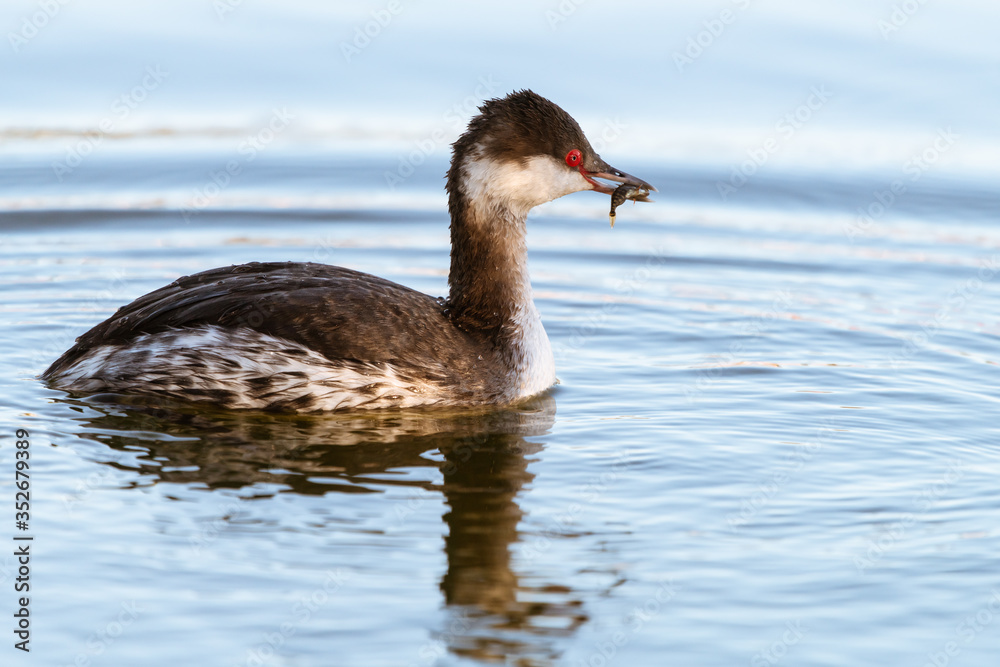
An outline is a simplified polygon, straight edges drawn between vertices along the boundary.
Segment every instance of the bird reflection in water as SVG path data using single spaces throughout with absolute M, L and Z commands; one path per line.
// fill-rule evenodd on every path
M 527 468 L 530 460 L 543 446 L 525 439 L 545 434 L 554 422 L 555 401 L 547 395 L 517 408 L 486 412 L 408 412 L 313 416 L 210 411 L 189 406 L 113 396 L 96 396 L 74 403 L 88 413 L 81 434 L 133 456 L 138 448 L 148 452 L 140 462 L 145 480 L 213 489 L 239 489 L 264 484 L 283 493 L 311 494 L 380 492 L 390 485 L 408 485 L 443 494 L 448 509 L 442 517 L 447 527 L 444 548 L 448 567 L 440 583 L 450 619 L 432 637 L 455 655 L 477 660 L 527 666 L 552 664 L 559 657 L 558 639 L 572 635 L 587 618 L 580 599 L 565 582 L 539 582 L 524 563 L 514 562 L 522 516 L 517 497 L 535 477 Z M 400 470 L 438 466 L 438 475 L 392 475 Z M 149 441 L 150 432 L 169 436 L 161 441 Z

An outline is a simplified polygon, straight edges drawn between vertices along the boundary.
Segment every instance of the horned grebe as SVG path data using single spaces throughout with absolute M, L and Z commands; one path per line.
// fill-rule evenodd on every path
M 399 407 L 510 404 L 544 391 L 556 382 L 554 358 L 532 296 L 527 264 L 526 217 L 532 207 L 583 189 L 609 194 L 615 190 L 595 178 L 656 190 L 648 183 L 608 166 L 595 152 L 575 120 L 560 107 L 527 89 L 485 102 L 454 146 L 447 178 L 452 249 L 448 297 L 437 299 L 378 277 L 343 268 L 313 263 L 251 263 L 200 272 L 141 297 L 86 333 L 41 376 L 68 391 L 135 393 L 214 403 L 229 408 L 302 411 Z

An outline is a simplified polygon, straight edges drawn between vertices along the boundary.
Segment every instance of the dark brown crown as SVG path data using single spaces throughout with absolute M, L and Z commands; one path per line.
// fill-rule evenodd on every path
M 562 161 L 570 150 L 579 149 L 582 153 L 584 166 L 593 164 L 597 156 L 577 122 L 559 106 L 528 89 L 511 93 L 507 97 L 488 100 L 479 107 L 480 113 L 470 121 L 468 128 L 453 145 L 452 166 L 448 173 L 448 188 L 451 192 L 458 184 L 458 167 L 476 145 L 481 147 L 485 158 L 504 161 L 524 161 L 531 156 L 548 155 Z

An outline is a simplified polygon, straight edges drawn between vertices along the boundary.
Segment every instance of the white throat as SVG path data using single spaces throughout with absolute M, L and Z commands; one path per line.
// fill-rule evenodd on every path
M 591 185 L 578 173 L 550 156 L 532 156 L 525 165 L 510 161 L 498 161 L 480 157 L 467 161 L 463 170 L 462 188 L 470 207 L 470 224 L 489 226 L 492 238 L 505 249 L 503 256 L 507 278 L 511 279 L 513 306 L 510 336 L 512 371 L 510 379 L 510 398 L 514 400 L 538 394 L 552 386 L 556 382 L 555 365 L 550 343 L 533 300 L 533 293 L 527 264 L 526 235 L 526 217 L 532 207 L 570 193 L 590 189 Z
M 515 160 L 497 160 L 484 157 L 482 147 L 477 147 L 464 165 L 462 186 L 470 202 L 495 201 L 509 209 L 513 213 L 523 217 L 533 207 L 572 193 L 592 189 L 592 184 L 577 170 L 571 168 L 561 161 L 549 155 L 536 155 L 528 158 L 523 162 Z

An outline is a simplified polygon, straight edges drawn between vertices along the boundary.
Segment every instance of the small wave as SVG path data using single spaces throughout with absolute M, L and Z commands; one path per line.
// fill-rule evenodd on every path
M 786 169 L 803 169 L 852 173 L 876 170 L 904 171 L 910 163 L 927 158 L 935 173 L 992 177 L 1000 173 L 1000 138 L 959 136 L 952 149 L 934 152 L 939 133 L 951 131 L 946 127 L 907 131 L 849 128 L 812 128 L 793 137 L 765 136 L 759 127 L 737 127 L 708 124 L 687 125 L 651 120 L 634 120 L 610 141 L 601 139 L 602 122 L 582 120 L 581 125 L 595 140 L 595 148 L 613 164 L 635 159 L 699 166 L 721 166 L 733 172 L 755 173 Z M 0 129 L 0 141 L 8 147 L 28 152 L 69 150 L 79 142 L 108 139 L 116 144 L 161 142 L 174 152 L 188 143 L 194 146 L 205 143 L 235 146 L 260 132 L 267 124 L 259 119 L 183 121 L 168 118 L 142 126 L 117 126 L 106 132 L 97 126 L 69 123 L 35 126 L 28 124 Z M 446 156 L 463 128 L 413 118 L 313 118 L 298 118 L 294 124 L 275 138 L 278 144 L 312 148 L 332 153 L 355 151 L 397 154 L 404 159 L 415 150 L 425 157 Z
M 122 193 L 108 192 L 82 195 L 50 195 L 30 197 L 0 196 L 0 211 L 10 212 L 33 211 L 136 211 L 159 210 L 187 211 L 192 215 L 214 211 L 263 210 L 342 211 L 384 210 L 446 213 L 446 202 L 443 195 L 428 193 L 388 193 L 375 196 L 352 193 L 323 195 L 269 194 L 227 194 L 214 198 L 204 206 L 193 205 L 189 195 L 146 192 Z

